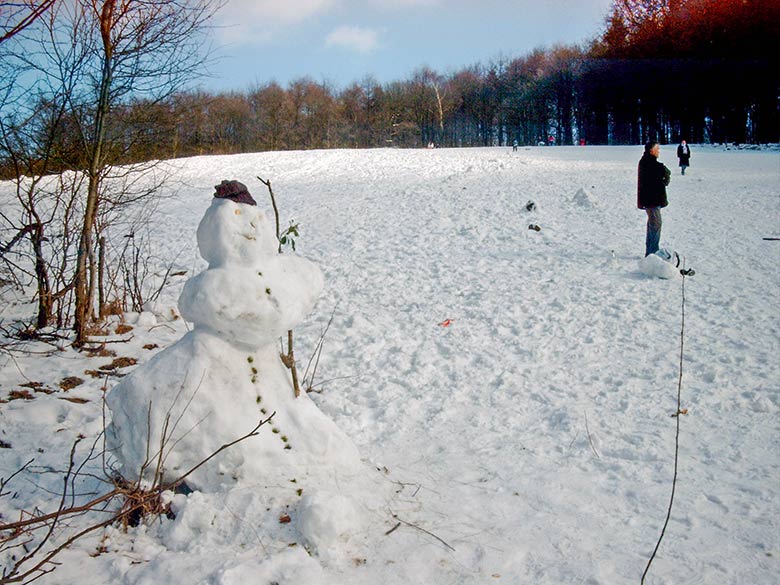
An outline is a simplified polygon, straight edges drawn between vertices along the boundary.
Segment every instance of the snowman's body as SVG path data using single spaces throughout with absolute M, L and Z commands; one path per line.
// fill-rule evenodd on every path
M 215 198 L 198 227 L 198 248 L 210 267 L 187 282 L 178 302 L 181 314 L 195 325 L 192 331 L 128 376 L 106 396 L 113 419 L 107 430 L 108 450 L 118 458 L 125 479 L 152 478 L 160 461 L 166 481 L 178 478 L 227 443 L 249 432 L 261 420 L 275 413 L 270 422 L 260 428 L 258 435 L 232 446 L 186 479 L 192 488 L 213 490 L 238 478 L 289 476 L 291 471 L 325 462 L 354 468 L 360 462 L 357 450 L 348 438 L 304 395 L 295 399 L 289 373 L 279 359 L 278 338 L 302 320 L 314 306 L 323 286 L 323 275 L 315 265 L 299 257 L 279 255 L 271 223 L 258 207 Z

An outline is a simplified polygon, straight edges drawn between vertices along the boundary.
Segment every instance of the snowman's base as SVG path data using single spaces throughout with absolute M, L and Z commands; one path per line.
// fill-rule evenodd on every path
M 164 482 L 174 481 L 204 461 L 223 446 L 251 431 L 261 420 L 270 419 L 251 436 L 226 449 L 186 478 L 189 487 L 196 490 L 213 491 L 242 479 L 256 478 L 265 481 L 272 475 L 294 476 L 296 469 L 325 466 L 348 470 L 360 467 L 360 459 L 356 447 L 334 422 L 324 415 L 306 395 L 295 398 L 288 371 L 282 364 L 274 346 L 257 349 L 242 348 L 227 342 L 203 328 L 197 328 L 123 379 L 108 395 L 106 401 L 114 418 L 106 431 L 109 451 L 118 458 L 123 477 L 153 480 L 158 459 L 162 462 Z

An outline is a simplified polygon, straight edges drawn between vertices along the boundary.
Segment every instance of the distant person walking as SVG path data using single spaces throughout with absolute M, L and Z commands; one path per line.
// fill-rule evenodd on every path
M 679 166 L 681 169 L 681 174 L 684 175 L 686 170 L 690 164 L 690 149 L 685 140 L 682 140 L 680 144 L 677 149 L 677 156 L 679 160 Z
M 662 225 L 661 208 L 668 206 L 666 187 L 670 183 L 671 171 L 657 159 L 660 153 L 660 144 L 655 141 L 651 141 L 644 145 L 644 153 L 638 164 L 637 204 L 639 209 L 644 209 L 648 215 L 645 256 L 658 252 Z
M 518 147 L 518 142 L 516 138 L 513 142 L 513 151 L 517 151 Z

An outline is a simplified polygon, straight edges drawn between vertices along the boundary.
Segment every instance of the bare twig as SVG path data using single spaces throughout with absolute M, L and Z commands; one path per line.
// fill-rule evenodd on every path
M 183 419 L 185 413 L 189 408 L 192 402 L 195 398 L 201 387 L 206 374 L 205 369 L 201 374 L 200 379 L 195 389 L 188 399 L 183 409 L 179 414 L 170 431 L 172 437 L 182 419 Z M 205 417 L 198 421 L 189 429 L 182 434 L 168 449 L 168 454 L 170 454 L 178 443 L 186 437 L 195 428 L 200 425 L 205 418 Z M 178 402 L 179 398 L 184 390 L 184 384 L 182 384 L 179 389 L 172 403 L 167 412 L 166 416 L 170 416 L 174 405 Z M 164 463 L 168 456 L 167 453 L 162 462 Z M 164 446 L 167 439 L 163 443 Z
M 451 551 L 455 552 L 454 548 L 441 538 L 429 531 L 414 524 L 405 521 L 401 519 L 395 514 L 393 512 L 392 517 L 402 524 L 418 530 L 434 538 L 442 544 Z
M 98 336 L 92 336 L 84 342 L 85 344 L 82 348 L 86 351 L 92 351 L 98 348 L 91 348 L 86 346 L 86 344 L 94 344 L 98 344 L 98 346 L 105 344 L 113 344 L 128 343 L 135 337 L 131 334 L 130 336 L 117 339 L 102 339 L 98 340 L 93 338 Z
M 0 583 L 12 583 L 25 581 L 30 576 L 37 572 L 39 577 L 53 570 L 43 568 L 48 561 L 49 555 L 35 563 L 29 570 L 21 572 L 22 567 L 37 556 L 52 536 L 62 512 L 65 508 L 65 503 L 67 498 L 69 481 L 75 464 L 75 450 L 82 438 L 78 438 L 74 443 L 70 452 L 68 468 L 63 479 L 63 489 L 57 510 L 51 517 L 51 522 L 38 523 L 37 527 L 47 527 L 46 532 L 37 545 L 29 551 L 25 545 L 24 549 L 26 554 L 19 558 L 15 558 L 9 573 L 4 568 Z M 0 525 L 0 531 L 5 530 L 4 526 Z M 9 540 L 13 540 L 13 534 Z M 15 530 L 14 534 L 19 534 Z M 9 538 L 5 538 L 6 543 Z
M 351 375 L 349 376 L 341 376 L 328 379 L 325 380 L 307 388 L 307 392 L 320 393 L 323 391 L 325 385 L 334 382 L 343 380 L 356 379 L 360 379 L 363 377 L 359 375 Z M 317 389 L 318 386 L 321 389 Z
M 58 520 L 68 516 L 94 510 L 99 505 L 110 500 L 120 494 L 121 490 L 117 488 L 110 491 L 84 504 L 67 508 L 63 508 L 51 513 L 32 517 L 27 519 L 0 525 L 0 532 L 7 531 L 15 532 L 32 527 L 43 525 L 51 520 Z
M 18 469 L 7 478 L 0 478 L 0 497 L 8 494 L 3 493 L 3 488 L 17 475 L 22 472 L 27 468 L 33 463 L 34 459 L 30 459 Z
M 587 415 L 587 411 L 585 414 L 585 425 L 589 443 L 592 450 L 596 457 L 600 459 L 600 456 L 593 443 L 591 434 L 589 430 L 588 420 Z
M 105 521 L 92 525 L 70 537 L 64 542 L 49 552 L 33 567 L 27 571 L 7 579 L 3 578 L 0 583 L 4 584 L 9 583 L 19 583 L 21 582 L 30 583 L 36 579 L 55 570 L 56 566 L 44 569 L 45 565 L 51 563 L 53 558 L 63 550 L 67 548 L 75 541 L 90 533 L 110 525 L 116 521 L 116 518 L 112 517 Z M 27 580 L 32 574 L 37 572 L 40 574 L 31 579 Z
M 411 482 L 393 481 L 394 484 L 400 486 L 396 493 L 400 493 L 407 487 L 414 487 L 415 489 L 411 496 L 412 498 L 416 497 L 419 492 L 423 487 L 421 484 L 415 482 Z
M 162 327 L 163 327 L 174 333 L 177 331 L 172 327 L 166 323 L 160 323 L 158 324 L 153 326 L 148 329 L 149 333 L 150 332 L 157 328 Z
M 143 489 L 141 479 L 130 484 L 121 478 L 112 479 L 113 489 L 100 496 L 80 505 L 65 506 L 68 497 L 72 496 L 75 477 L 80 474 L 86 461 L 77 467 L 75 459 L 75 450 L 81 438 L 77 439 L 71 449 L 68 468 L 63 478 L 63 489 L 56 512 L 43 514 L 15 522 L 0 525 L 0 550 L 21 547 L 27 554 L 14 560 L 13 566 L 3 568 L 0 578 L 0 585 L 15 583 L 29 583 L 56 569 L 53 558 L 83 536 L 110 525 L 119 522 L 126 526 L 150 513 L 165 513 L 167 508 L 162 504 L 162 492 L 175 490 L 193 473 L 225 450 L 250 437 L 257 435 L 260 427 L 267 423 L 275 416 L 275 412 L 266 418 L 259 421 L 252 430 L 234 440 L 224 444 L 173 481 L 163 482 L 159 459 L 152 489 Z M 105 512 L 109 502 L 118 497 L 123 498 L 122 504 L 105 519 L 87 526 L 44 554 L 43 549 L 51 539 L 56 529 L 61 526 L 64 518 L 91 512 Z M 19 540 L 39 529 L 44 529 L 45 533 L 35 547 L 28 551 L 27 546 L 33 539 Z M 7 479 L 0 479 L 0 495 L 8 482 L 31 464 L 31 459 Z M 95 458 L 94 445 L 98 443 L 99 437 L 88 454 L 88 460 Z M 166 419 L 166 427 L 162 436 L 167 438 L 167 426 L 170 421 L 170 414 Z
M 16 34 L 17 34 L 32 24 L 35 20 L 39 18 L 55 4 L 56 0 L 44 0 L 37 5 L 32 5 L 29 9 L 25 8 L 30 11 L 27 15 L 23 12 L 19 13 L 19 20 L 11 28 L 0 35 L 0 43 L 4 42 Z
M 275 411 L 264 420 L 259 421 L 257 425 L 250 431 L 244 435 L 228 443 L 224 444 L 206 458 L 193 467 L 188 471 L 172 482 L 166 485 L 162 491 L 174 489 L 182 484 L 186 478 L 209 461 L 225 450 L 244 440 L 257 435 L 260 427 L 268 423 L 276 415 Z
M 294 395 L 297 399 L 300 395 L 300 390 L 294 356 L 293 345 L 293 331 L 288 329 L 288 351 L 286 356 L 282 356 L 282 360 L 286 367 L 291 370 L 294 391 Z M 280 237 L 280 228 L 278 207 L 276 203 L 270 180 L 265 180 L 258 176 L 256 178 L 265 185 L 268 189 L 274 211 L 276 231 L 276 236 L 278 243 L 278 253 L 282 254 L 282 245 Z
M 272 206 L 274 211 L 276 231 L 276 237 L 279 244 L 278 252 L 281 253 L 280 229 L 279 214 L 277 205 L 275 199 L 274 192 L 273 192 L 270 179 L 269 180 L 265 180 L 258 176 L 257 175 L 258 180 L 265 185 L 268 189 L 270 195 Z
M 316 376 L 316 373 L 324 344 L 325 337 L 330 328 L 334 318 L 336 310 L 335 307 L 328 321 L 319 338 L 314 351 L 308 362 L 303 375 L 303 382 L 306 392 L 311 392 L 314 386 L 313 382 Z M 309 376 L 309 370 L 312 365 L 312 361 L 314 361 L 314 365 L 312 371 L 311 376 Z
M 293 331 L 288 329 L 288 353 L 284 362 L 291 371 L 294 391 L 294 395 L 297 399 L 300 395 L 300 386 L 298 380 L 293 347 Z

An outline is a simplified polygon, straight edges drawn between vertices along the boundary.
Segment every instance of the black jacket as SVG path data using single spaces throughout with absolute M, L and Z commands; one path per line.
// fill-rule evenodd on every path
M 638 173 L 637 204 L 640 209 L 644 209 L 654 207 L 666 207 L 668 203 L 666 191 L 666 186 L 670 183 L 671 172 L 664 164 L 658 161 L 656 157 L 646 152 L 640 160 L 638 166 Z
M 681 143 L 677 149 L 677 156 L 679 160 L 679 166 L 690 166 L 690 149 L 687 143 L 684 147 Z

